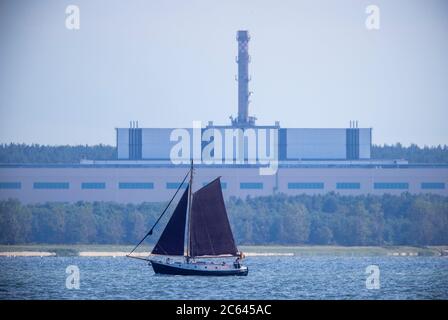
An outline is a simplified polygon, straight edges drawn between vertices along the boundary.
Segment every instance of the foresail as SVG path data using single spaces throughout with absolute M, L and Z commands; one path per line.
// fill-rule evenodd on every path
M 190 255 L 194 257 L 200 256 L 237 255 L 237 250 L 229 222 L 223 198 L 220 179 L 218 178 L 202 188 L 193 194 L 190 227 Z
M 184 255 L 184 244 L 185 230 L 186 218 L 188 199 L 188 187 L 187 187 L 180 200 L 161 236 L 159 240 L 156 245 L 152 251 L 152 254 L 165 255 L 177 255 L 181 256 Z

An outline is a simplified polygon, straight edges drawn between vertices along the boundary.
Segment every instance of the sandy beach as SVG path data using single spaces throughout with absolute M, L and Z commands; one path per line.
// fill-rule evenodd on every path
M 28 251 L 13 251 L 9 252 L 0 252 L 0 256 L 13 257 L 48 257 L 58 255 L 54 252 Z M 78 253 L 78 256 L 85 257 L 125 257 L 129 252 L 115 251 L 82 251 Z M 294 253 L 270 253 L 266 252 L 260 253 L 251 252 L 244 254 L 248 257 L 261 256 L 294 256 Z M 151 254 L 148 252 L 139 252 L 137 253 L 133 253 L 132 256 L 137 257 L 147 257 Z
M 331 246 L 241 246 L 242 251 L 246 257 L 305 256 L 326 255 L 365 256 L 444 256 L 448 255 L 448 246 L 419 247 L 403 246 L 379 247 L 353 247 Z M 109 245 L 0 245 L 0 257 L 43 257 L 66 256 L 95 257 L 125 257 L 132 250 L 133 246 Z M 131 256 L 138 257 L 149 257 L 151 247 L 146 247 L 139 251 L 133 252 Z
M 52 252 L 31 251 L 12 251 L 10 252 L 0 252 L 0 256 L 13 257 L 43 257 L 56 256 L 56 253 Z

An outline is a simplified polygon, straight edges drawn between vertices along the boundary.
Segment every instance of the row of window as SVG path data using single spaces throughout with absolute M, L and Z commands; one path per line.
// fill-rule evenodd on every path
M 34 189 L 69 189 L 69 182 L 36 182 L 32 185 Z M 290 182 L 288 185 L 288 189 L 324 189 L 324 182 Z M 121 189 L 154 189 L 154 183 L 150 182 L 119 182 L 118 187 Z M 374 189 L 388 189 L 405 190 L 409 189 L 409 183 L 399 182 L 389 182 L 385 183 L 379 182 L 374 184 Z M 102 182 L 83 182 L 81 185 L 81 189 L 106 189 L 106 183 Z M 240 189 L 244 189 L 260 190 L 264 188 L 263 183 L 259 182 L 242 182 L 240 185 Z M 336 184 L 336 189 L 361 189 L 361 184 L 356 182 L 340 182 Z M 425 182 L 420 185 L 422 189 L 445 189 L 446 187 L 445 183 L 441 182 Z M 21 182 L 0 182 L 0 189 L 21 189 Z M 180 184 L 179 182 L 166 182 L 166 189 L 175 189 L 179 188 Z M 222 189 L 227 189 L 227 182 L 221 182 Z M 184 183 L 181 188 L 186 189 L 186 184 Z M 207 183 L 203 183 L 205 186 Z
M 288 189 L 324 189 L 324 183 L 318 182 L 302 182 L 298 183 L 294 182 L 295 183 L 288 183 Z
M 69 189 L 69 182 L 36 182 L 32 184 L 34 189 Z M 154 183 L 150 182 L 119 182 L 118 186 L 120 190 L 121 189 L 154 189 Z M 81 185 L 81 189 L 106 189 L 106 183 L 102 182 L 82 182 Z M 0 182 L 0 189 L 21 189 L 22 185 L 20 182 Z M 178 189 L 182 183 L 177 182 L 169 182 L 165 184 L 167 189 Z M 227 183 L 221 181 L 221 187 L 226 190 L 227 187 Z M 186 189 L 187 185 L 185 182 L 181 187 L 182 189 Z M 204 186 L 209 183 L 203 183 L 203 187 Z

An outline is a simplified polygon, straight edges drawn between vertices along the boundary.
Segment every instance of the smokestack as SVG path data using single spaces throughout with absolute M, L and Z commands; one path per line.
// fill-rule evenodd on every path
M 250 58 L 248 52 L 248 44 L 250 37 L 247 30 L 241 30 L 237 32 L 238 50 L 238 55 L 237 59 L 238 67 L 238 112 L 237 123 L 242 125 L 249 124 L 248 106 L 249 102 L 249 89 L 248 85 L 249 79 L 248 66 Z

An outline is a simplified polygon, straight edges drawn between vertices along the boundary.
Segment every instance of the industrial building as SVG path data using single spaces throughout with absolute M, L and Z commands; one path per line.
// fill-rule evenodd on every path
M 260 175 L 259 168 L 264 165 L 252 158 L 245 145 L 241 163 L 204 164 L 197 158 L 195 188 L 202 186 L 218 176 L 222 176 L 222 186 L 225 197 L 265 196 L 280 193 L 291 195 L 334 192 L 346 195 L 372 194 L 377 195 L 386 193 L 399 194 L 403 192 L 448 195 L 448 165 L 430 165 L 410 164 L 403 160 L 371 160 L 372 128 L 358 128 L 358 121 L 350 121 L 350 128 L 282 128 L 279 122 L 262 126 L 256 124 L 256 119 L 249 115 L 249 67 L 250 58 L 248 51 L 250 38 L 247 31 L 237 31 L 238 49 L 238 114 L 229 125 L 219 126 L 210 121 L 204 128 L 200 128 L 201 134 L 210 129 L 224 136 L 227 129 L 244 133 L 250 130 L 275 130 L 277 137 L 274 142 L 279 167 L 273 175 Z M 170 198 L 189 168 L 188 164 L 173 164 L 170 155 L 175 143 L 170 135 L 177 128 L 139 128 L 134 121 L 129 128 L 116 128 L 117 158 L 105 161 L 83 160 L 79 163 L 66 165 L 54 164 L 47 165 L 35 164 L 0 164 L 0 200 L 16 198 L 25 203 L 52 201 L 74 202 L 79 201 L 112 201 L 124 203 L 163 201 Z M 238 144 L 233 146 L 232 155 L 236 157 Z M 268 152 L 274 151 L 268 138 Z M 200 148 L 206 148 L 202 140 Z M 191 134 L 193 129 L 186 128 Z
M 278 157 L 280 161 L 297 160 L 344 160 L 371 159 L 371 150 L 372 132 L 371 128 L 358 128 L 357 121 L 350 121 L 350 128 L 281 128 L 279 122 L 269 126 L 257 126 L 255 117 L 249 116 L 249 100 L 251 93 L 249 89 L 249 67 L 250 58 L 248 51 L 250 38 L 247 31 L 237 31 L 238 55 L 236 60 L 238 65 L 238 114 L 236 118 L 231 117 L 231 124 L 227 126 L 217 126 L 210 122 L 203 130 L 211 129 L 218 130 L 224 135 L 223 131 L 227 129 L 240 129 L 244 131 L 250 129 L 278 129 Z M 175 142 L 170 141 L 170 134 L 176 128 L 139 128 L 134 121 L 129 128 L 116 128 L 118 160 L 170 160 L 170 151 Z

